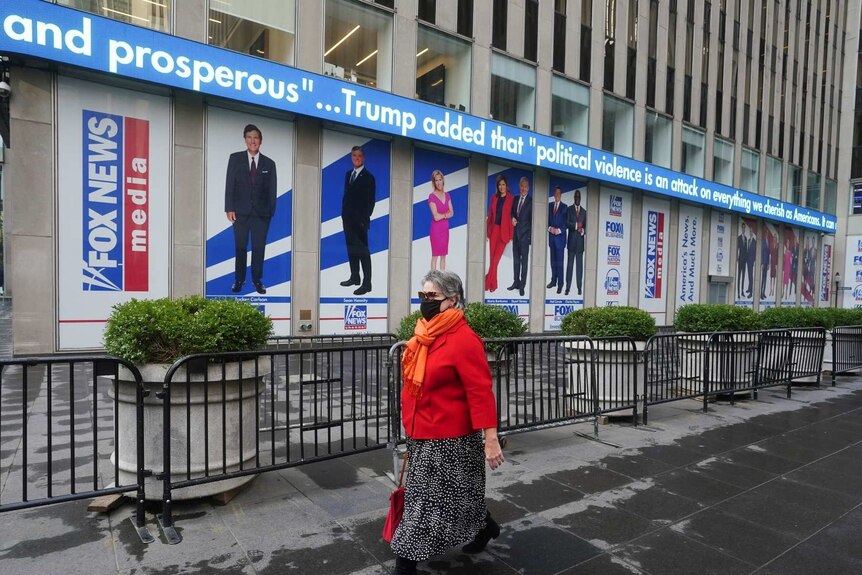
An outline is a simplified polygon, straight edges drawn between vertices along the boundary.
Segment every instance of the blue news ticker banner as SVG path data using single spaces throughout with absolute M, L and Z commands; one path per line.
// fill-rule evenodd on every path
M 340 80 L 109 19 L 40 0 L 21 0 L 0 3 L 0 52 L 16 53 L 272 108 L 469 151 L 634 188 L 674 198 L 829 233 L 836 232 L 837 220 L 834 216 L 584 146 Z

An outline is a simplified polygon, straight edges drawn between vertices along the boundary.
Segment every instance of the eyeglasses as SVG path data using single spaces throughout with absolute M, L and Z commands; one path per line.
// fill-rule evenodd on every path
M 438 299 L 445 299 L 444 295 L 438 292 L 432 291 L 422 292 L 424 291 L 418 291 L 418 298 L 422 301 L 434 301 Z

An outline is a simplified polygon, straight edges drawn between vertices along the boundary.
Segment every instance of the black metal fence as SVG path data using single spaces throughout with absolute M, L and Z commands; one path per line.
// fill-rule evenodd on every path
M 179 360 L 167 371 L 159 397 L 163 400 L 163 428 L 173 432 L 165 433 L 162 448 L 164 465 L 157 478 L 163 482 L 162 527 L 170 543 L 181 539 L 173 525 L 172 506 L 175 498 L 198 497 L 236 487 L 259 473 L 386 447 L 391 442 L 387 364 L 389 345 L 353 345 L 349 347 L 304 348 L 280 351 L 194 355 Z M 215 482 L 222 482 L 217 488 L 205 487 Z
M 849 373 L 862 369 L 862 326 L 844 326 L 832 328 L 832 372 L 831 379 L 834 387 L 837 375 Z
M 143 409 L 145 393 L 140 372 L 134 365 L 116 358 L 68 355 L 0 360 L 0 477 L 0 512 L 22 509 L 107 495 L 135 492 L 136 510 L 131 519 L 144 543 L 154 540 L 146 528 L 143 507 L 145 498 L 144 431 Z

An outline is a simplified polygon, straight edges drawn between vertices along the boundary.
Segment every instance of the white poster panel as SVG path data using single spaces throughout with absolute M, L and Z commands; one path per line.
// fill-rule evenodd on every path
M 169 295 L 170 267 L 170 100 L 166 98 L 60 77 L 58 83 L 58 147 L 58 222 L 59 350 L 101 347 L 105 322 L 114 305 L 135 298 L 159 298 Z
M 862 235 L 848 235 L 846 239 L 845 260 L 843 279 L 840 283 L 840 287 L 842 296 L 842 307 L 847 308 L 857 308 L 862 307 Z
M 820 234 L 810 231 L 803 232 L 802 252 L 799 256 L 802 262 L 801 276 L 800 283 L 801 305 L 805 307 L 810 307 L 814 305 L 816 294 L 816 286 L 817 268 L 819 256 L 817 247 Z
M 799 243 L 799 235 L 793 227 L 785 226 L 783 230 L 783 253 L 782 294 L 781 301 L 782 305 L 795 305 L 798 291 Z
M 411 296 L 411 312 L 419 309 L 418 291 L 422 289 L 421 280 L 432 269 L 451 271 L 459 275 L 466 287 L 466 249 L 467 241 L 469 158 L 416 147 L 414 151 L 411 274 L 409 289 Z
M 319 333 L 326 334 L 386 333 L 388 327 L 388 296 L 389 212 L 391 150 L 388 141 L 323 129 L 322 166 Z
M 670 216 L 670 201 L 655 199 L 647 196 L 643 197 L 640 268 L 640 280 L 639 307 L 653 315 L 657 325 L 666 325 L 666 311 L 667 293 L 666 273 L 667 233 Z
M 764 221 L 761 231 L 760 253 L 761 257 L 760 264 L 760 309 L 764 310 L 776 306 L 776 289 L 781 287 L 777 280 L 779 263 L 780 241 L 779 227 L 772 222 Z
M 566 179 L 551 175 L 549 182 L 547 233 L 547 253 L 545 300 L 545 313 L 544 330 L 549 331 L 559 330 L 562 318 L 569 313 L 583 307 L 584 269 L 585 246 L 590 236 L 587 227 L 587 196 L 586 183 Z
M 731 214 L 723 212 L 711 211 L 711 219 L 709 253 L 710 254 L 708 270 L 708 275 L 723 276 L 728 276 L 732 275 L 731 265 L 729 254 L 731 236 L 730 236 Z
M 735 288 L 735 304 L 740 306 L 753 307 L 755 279 L 755 265 L 758 247 L 757 240 L 757 221 L 749 218 L 737 217 L 736 265 Z
M 529 317 L 530 287 L 530 258 L 532 231 L 533 189 L 533 175 L 531 171 L 488 163 L 486 227 L 486 266 L 484 303 L 502 306 L 525 319 Z
M 599 202 L 599 222 L 598 245 L 597 285 L 596 303 L 597 307 L 616 305 L 628 305 L 628 277 L 630 261 L 630 238 L 629 234 L 631 217 L 631 193 L 607 188 L 601 188 Z
M 675 300 L 675 309 L 687 304 L 700 303 L 700 283 L 702 252 L 702 233 L 704 222 L 703 209 L 682 203 L 679 209 L 679 215 L 676 276 L 677 280 Z
M 834 236 L 829 235 L 823 237 L 823 245 L 821 253 L 821 261 L 819 278 L 819 304 L 821 308 L 830 305 L 833 295 L 832 291 L 833 287 L 833 262 Z
M 253 304 L 272 319 L 275 335 L 288 336 L 291 332 L 292 191 L 293 177 L 294 137 L 293 123 L 209 106 L 208 111 L 206 146 L 207 183 L 206 210 L 206 297 L 214 299 L 235 299 Z M 244 133 L 247 126 L 254 126 L 262 137 L 257 152 L 254 181 L 251 176 L 249 155 Z M 266 196 L 267 202 L 244 201 L 244 198 L 262 198 Z M 262 285 L 264 294 L 258 291 L 255 281 Z

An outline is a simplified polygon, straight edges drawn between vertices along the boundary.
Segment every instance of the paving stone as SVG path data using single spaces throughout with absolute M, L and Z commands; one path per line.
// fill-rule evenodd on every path
M 655 485 L 663 488 L 670 492 L 686 497 L 703 505 L 708 506 L 731 497 L 743 491 L 743 488 L 711 478 L 690 468 L 686 468 L 663 474 L 655 479 Z
M 546 521 L 536 517 L 532 517 L 507 526 L 493 546 L 489 546 L 488 551 L 518 572 L 534 575 L 551 575 L 581 563 L 601 553 L 598 548 L 565 530 L 555 527 Z
M 539 477 L 528 483 L 513 484 L 498 491 L 506 497 L 507 501 L 531 512 L 539 512 L 580 499 L 585 495 L 579 491 L 544 477 Z
M 660 487 L 653 486 L 645 490 L 637 492 L 632 497 L 618 502 L 617 505 L 622 509 L 649 520 L 667 523 L 674 521 L 704 508 L 704 506 L 695 501 L 668 491 Z
M 566 470 L 548 474 L 547 477 L 554 480 L 572 487 L 584 493 L 595 493 L 605 491 L 626 485 L 632 481 L 631 478 L 617 473 L 608 469 L 596 466 L 586 466 L 571 470 Z
M 605 549 L 631 541 L 649 531 L 657 529 L 661 526 L 649 520 L 611 505 L 591 505 L 582 511 L 554 519 L 555 524 L 571 532 L 601 549 Z
M 558 575 L 639 575 L 645 573 L 635 567 L 612 554 L 603 554 L 562 572 Z
M 656 533 L 648 535 L 615 551 L 614 554 L 646 572 L 667 575 L 689 575 L 693 573 L 700 575 L 725 575 L 748 574 L 753 570 L 753 566 L 670 530 L 664 529 Z

